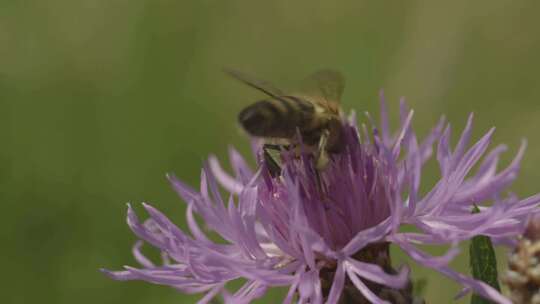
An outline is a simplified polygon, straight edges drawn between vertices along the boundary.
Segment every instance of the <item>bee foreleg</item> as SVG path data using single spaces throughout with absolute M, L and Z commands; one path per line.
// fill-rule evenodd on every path
M 264 162 L 269 172 L 272 177 L 277 177 L 281 175 L 281 168 L 279 158 L 279 152 L 281 151 L 281 147 L 277 145 L 264 144 L 263 149 L 263 154 Z M 272 150 L 275 153 L 271 153 Z M 275 154 L 278 153 L 277 155 Z

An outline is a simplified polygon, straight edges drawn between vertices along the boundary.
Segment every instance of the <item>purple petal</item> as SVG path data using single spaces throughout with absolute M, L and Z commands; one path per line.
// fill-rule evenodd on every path
M 381 267 L 375 264 L 366 263 L 355 260 L 351 258 L 347 258 L 345 262 L 349 271 L 353 272 L 357 275 L 371 281 L 387 286 L 397 289 L 401 289 L 407 284 L 410 270 L 406 267 L 403 267 L 397 275 L 390 275 L 385 272 Z
M 389 220 L 385 220 L 376 226 L 365 230 L 358 233 L 351 240 L 342 250 L 343 253 L 348 256 L 352 255 L 357 252 L 365 246 L 370 243 L 375 242 L 384 238 L 390 230 L 392 222 Z
M 300 301 L 307 301 L 306 303 L 322 304 L 323 300 L 320 280 L 319 277 L 319 270 L 315 269 L 308 272 L 305 272 L 302 276 L 299 283 L 298 289 Z
M 179 180 L 172 174 L 167 174 L 167 178 L 171 184 L 173 188 L 184 201 L 188 203 L 196 199 L 201 195 L 194 190 L 194 189 L 185 184 Z
M 237 194 L 241 192 L 244 187 L 244 185 L 224 171 L 215 155 L 211 155 L 208 160 L 210 169 L 214 175 L 221 185 L 228 191 Z
M 283 304 L 291 304 L 293 299 L 295 295 L 300 281 L 305 271 L 305 265 L 303 265 L 294 272 L 296 273 L 292 282 L 289 289 L 285 299 L 284 298 Z
M 239 179 L 243 184 L 247 184 L 254 174 L 245 160 L 237 150 L 232 147 L 229 147 L 229 156 L 232 168 L 235 171 L 236 179 Z
M 205 296 L 198 301 L 197 304 L 206 304 L 210 303 L 215 296 L 224 288 L 224 285 L 221 284 L 214 287 L 208 292 L 205 295 Z
M 411 246 L 402 242 L 397 244 L 408 253 L 410 257 L 420 264 L 440 272 L 467 287 L 471 288 L 476 293 L 487 299 L 488 299 L 500 304 L 511 304 L 511 302 L 492 287 L 484 283 L 465 276 L 449 269 L 448 267 L 440 263 L 434 262 L 433 257 Z
M 189 204 L 186 211 L 186 214 L 188 226 L 193 236 L 200 242 L 204 244 L 210 244 L 211 242 L 202 231 L 196 221 L 193 212 L 193 204 Z
M 419 154 L 420 152 L 422 164 L 426 162 L 432 155 L 433 149 L 433 145 L 437 139 L 439 139 L 444 129 L 446 121 L 444 116 L 440 118 L 440 119 L 437 125 L 431 131 L 428 135 L 420 145 Z
M 454 152 L 452 156 L 453 160 L 453 165 L 456 165 L 457 163 L 461 158 L 469 142 L 471 134 L 472 128 L 473 117 L 474 117 L 473 113 L 471 113 L 468 118 L 466 126 L 461 135 L 458 143 Z
M 409 256 L 417 261 L 421 260 L 422 264 L 432 268 L 441 267 L 449 264 L 460 252 L 459 248 L 455 245 L 450 248 L 443 256 L 433 257 L 435 256 L 428 256 L 424 254 L 413 246 L 406 240 L 402 239 L 405 237 L 402 235 L 395 235 L 388 238 L 396 244 L 409 255 Z
M 337 265 L 336 271 L 334 275 L 333 281 L 327 300 L 326 304 L 337 304 L 341 295 L 344 286 L 345 278 L 345 266 L 343 261 L 339 261 Z
M 400 132 L 397 138 L 396 138 L 394 146 L 392 150 L 392 155 L 394 156 L 394 160 L 398 158 L 402 142 L 406 135 L 409 130 L 410 124 L 414 113 L 415 112 L 411 110 L 408 115 L 405 121 L 404 122 Z
M 348 275 L 349 278 L 355 286 L 362 294 L 368 300 L 372 303 L 375 304 L 391 304 L 390 302 L 383 300 L 378 297 L 361 281 L 350 267 L 351 266 L 347 267 L 349 265 L 345 265 L 346 271 Z
M 250 303 L 254 300 L 261 297 L 266 291 L 267 287 L 256 281 L 249 281 L 243 285 L 236 293 L 231 296 L 227 296 L 225 299 L 225 304 L 246 304 Z
M 442 135 L 439 140 L 439 143 L 437 149 L 437 160 L 439 164 L 442 176 L 447 176 L 448 174 L 449 168 L 451 164 L 451 157 L 450 144 L 449 144 L 451 133 L 451 128 L 449 124 L 445 129 Z
M 388 111 L 384 94 L 385 93 L 381 90 L 379 94 L 380 104 L 381 133 L 383 141 L 387 147 L 388 146 L 389 146 L 391 141 L 390 132 L 389 119 L 388 115 Z
M 101 268 L 100 271 L 112 279 L 119 281 L 124 281 L 133 280 L 137 279 L 137 275 L 136 277 L 132 272 L 128 271 L 112 271 L 105 269 Z
M 493 176 L 498 158 L 496 155 L 504 150 L 504 146 L 494 151 L 497 154 L 490 154 L 491 158 L 491 162 L 485 164 L 485 167 L 481 167 L 479 171 L 479 176 L 471 181 L 471 183 L 467 185 L 468 187 L 457 193 L 455 197 L 452 199 L 454 204 L 470 204 L 492 198 L 500 192 L 500 189 L 503 189 L 511 183 L 515 178 L 519 170 L 520 163 L 526 147 L 526 142 L 524 141 L 515 157 L 507 168 L 498 174 Z
M 140 251 L 141 248 L 144 243 L 143 241 L 137 241 L 133 247 L 132 252 L 134 256 L 138 263 L 147 268 L 151 268 L 155 267 L 153 263 Z

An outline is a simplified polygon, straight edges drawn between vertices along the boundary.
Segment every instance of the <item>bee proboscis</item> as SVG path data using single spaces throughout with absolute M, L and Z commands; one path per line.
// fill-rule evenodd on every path
M 225 72 L 240 81 L 266 94 L 269 98 L 258 101 L 244 108 L 238 115 L 238 120 L 243 129 L 252 136 L 266 139 L 265 152 L 265 159 L 268 155 L 267 149 L 274 149 L 283 145 L 295 146 L 299 131 L 303 144 L 314 151 L 316 168 L 320 170 L 324 169 L 329 161 L 329 153 L 338 153 L 342 151 L 344 144 L 343 128 L 341 117 L 340 100 L 344 87 L 344 79 L 339 72 L 327 69 L 317 71 L 306 79 L 306 83 L 310 84 L 310 90 L 305 90 L 298 93 L 286 93 L 266 81 L 262 81 L 235 70 L 225 68 Z

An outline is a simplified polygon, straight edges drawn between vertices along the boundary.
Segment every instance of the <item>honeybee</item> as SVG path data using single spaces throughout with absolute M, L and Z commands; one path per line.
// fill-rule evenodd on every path
M 327 69 L 318 71 L 309 76 L 305 82 L 310 85 L 308 90 L 304 90 L 300 93 L 285 93 L 268 82 L 257 79 L 232 69 L 224 69 L 226 73 L 240 81 L 266 94 L 269 98 L 258 101 L 244 108 L 238 115 L 238 120 L 243 129 L 252 136 L 264 138 L 266 143 L 264 147 L 264 156 L 271 171 L 280 170 L 276 162 L 270 157 L 269 150 L 278 150 L 284 146 L 293 147 L 298 144 L 298 133 L 300 133 L 302 143 L 313 151 L 316 169 L 323 170 L 329 162 L 329 153 L 340 153 L 344 147 L 344 137 L 341 116 L 340 100 L 344 87 L 344 79 L 340 72 Z

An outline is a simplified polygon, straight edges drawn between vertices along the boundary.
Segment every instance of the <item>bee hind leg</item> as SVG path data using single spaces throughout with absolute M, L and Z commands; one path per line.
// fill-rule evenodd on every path
M 324 130 L 321 135 L 320 138 L 317 150 L 315 154 L 315 163 L 316 169 L 320 171 L 325 169 L 330 161 L 329 156 L 327 150 L 327 146 L 328 142 L 329 132 L 328 130 Z

